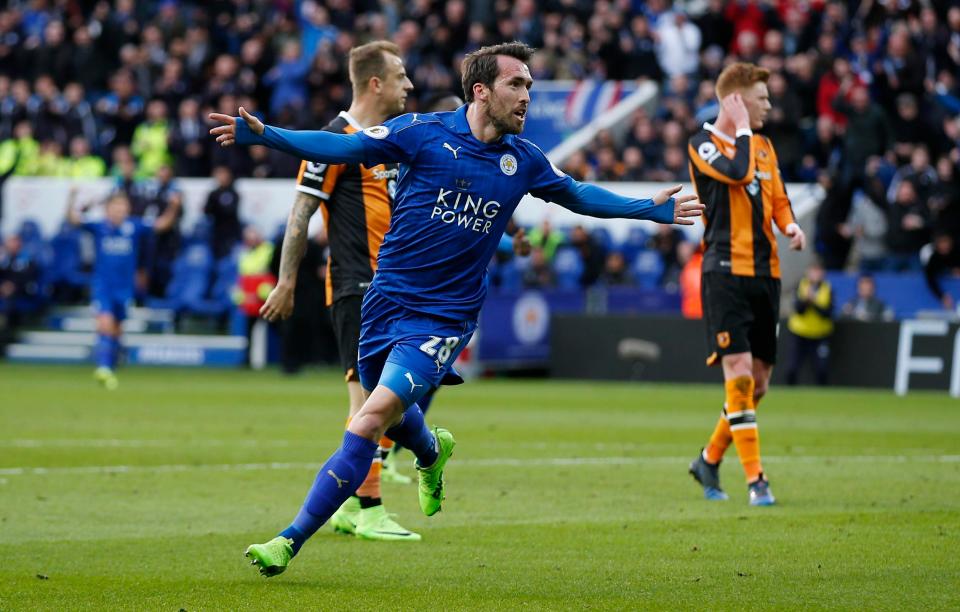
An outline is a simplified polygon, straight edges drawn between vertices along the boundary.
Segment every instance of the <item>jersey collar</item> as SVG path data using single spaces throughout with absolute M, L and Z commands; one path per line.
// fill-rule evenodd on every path
M 471 130 L 467 118 L 467 110 L 470 104 L 464 104 L 454 112 L 454 131 L 457 133 L 467 135 L 471 134 Z
M 465 104 L 453 112 L 453 129 L 456 133 L 470 137 L 477 142 L 471 131 L 467 117 L 467 110 L 470 104 Z M 498 141 L 489 143 L 480 143 L 489 146 L 498 147 L 512 145 L 514 141 L 515 135 L 511 134 L 504 134 Z
M 708 131 L 730 144 L 735 144 L 736 140 L 729 135 L 719 130 L 712 124 L 706 122 L 703 124 L 703 128 Z
M 346 111 L 340 111 L 338 116 L 346 120 L 349 125 L 358 131 L 362 131 L 364 128 L 357 122 L 355 118 Z

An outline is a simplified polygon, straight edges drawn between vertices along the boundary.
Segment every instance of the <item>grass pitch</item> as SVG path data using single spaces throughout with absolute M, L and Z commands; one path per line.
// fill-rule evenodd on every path
M 887 392 L 774 389 L 760 409 L 762 449 L 778 507 L 749 509 L 736 455 L 731 452 L 721 471 L 730 502 L 705 502 L 685 468 L 705 441 L 722 404 L 721 387 L 539 381 L 480 381 L 441 392 L 427 420 L 449 427 L 459 440 L 447 472 L 448 496 L 442 513 L 429 519 L 420 515 L 413 486 L 384 485 L 385 502 L 403 525 L 423 533 L 423 543 L 370 543 L 339 536 L 325 528 L 312 539 L 284 575 L 266 581 L 241 556 L 246 544 L 268 540 L 294 516 L 317 468 L 339 441 L 346 409 L 345 390 L 337 373 L 313 373 L 290 379 L 267 373 L 124 369 L 119 390 L 110 394 L 93 385 L 90 369 L 0 365 L 0 610 L 240 610 L 683 609 L 687 610 L 796 609 L 960 609 L 960 403 L 942 394 L 915 393 L 900 399 Z

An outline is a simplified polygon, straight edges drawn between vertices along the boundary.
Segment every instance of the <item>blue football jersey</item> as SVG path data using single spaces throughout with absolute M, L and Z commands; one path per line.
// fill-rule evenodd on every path
M 404 115 L 348 136 L 321 131 L 292 131 L 265 125 L 262 134 L 255 134 L 243 119 L 235 118 L 236 142 L 243 145 L 262 144 L 317 163 L 362 163 L 368 167 L 383 163 L 400 162 L 400 166 L 391 224 L 381 247 L 373 285 L 388 298 L 413 311 L 456 321 L 475 321 L 486 293 L 486 268 L 517 205 L 526 192 L 579 213 L 602 218 L 649 219 L 663 223 L 674 222 L 675 199 L 658 204 L 654 200 L 627 198 L 592 185 L 577 182 L 552 165 L 538 147 L 519 136 L 505 135 L 495 143 L 482 143 L 471 134 L 465 105 L 454 112 Z
M 93 235 L 95 243 L 95 259 L 93 275 L 94 291 L 105 292 L 120 296 L 132 297 L 139 247 L 145 233 L 152 231 L 152 224 L 139 219 L 129 218 L 117 227 L 106 220 L 82 223 L 81 227 Z
M 384 295 L 412 310 L 455 320 L 475 320 L 485 296 L 487 265 L 496 250 L 508 222 L 522 197 L 528 192 L 549 201 L 552 192 L 570 190 L 572 179 L 554 167 L 536 145 L 515 135 L 505 135 L 496 143 L 482 143 L 471 134 L 464 106 L 454 112 L 404 115 L 361 132 L 368 167 L 383 162 L 397 161 L 401 163 L 391 224 L 380 250 L 374 284 Z

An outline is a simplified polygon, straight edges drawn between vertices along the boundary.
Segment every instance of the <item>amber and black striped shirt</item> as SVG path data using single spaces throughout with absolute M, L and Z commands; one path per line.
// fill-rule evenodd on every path
M 346 164 L 332 165 L 302 161 L 297 180 L 296 190 L 321 199 L 320 208 L 328 235 L 330 251 L 326 281 L 326 300 L 328 305 L 341 297 L 363 294 L 370 283 L 377 268 L 377 257 L 386 232 L 389 227 L 398 172 L 398 164 L 380 164 L 369 168 L 361 164 Z M 339 133 L 354 133 L 362 128 L 347 112 L 341 112 L 324 130 Z
M 795 219 L 779 170 L 773 145 L 768 138 L 743 130 L 734 138 L 716 130 L 711 124 L 704 124 L 703 128 L 690 139 L 688 148 L 691 179 L 701 202 L 707 206 L 703 217 L 705 226 L 703 272 L 722 272 L 741 276 L 780 277 L 779 258 L 771 221 L 783 232 Z

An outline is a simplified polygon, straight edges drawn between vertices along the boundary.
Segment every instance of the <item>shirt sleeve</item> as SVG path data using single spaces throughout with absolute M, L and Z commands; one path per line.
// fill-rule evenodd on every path
M 330 164 L 355 163 L 364 163 L 365 149 L 358 134 L 339 134 L 326 131 L 302 131 L 288 130 L 267 125 L 261 135 L 254 134 L 244 120 L 238 117 L 236 121 L 236 144 L 241 145 L 261 145 L 291 154 L 303 160 Z
M 339 176 L 344 168 L 343 164 L 329 164 L 314 162 L 302 161 L 297 178 L 296 191 L 319 198 L 325 201 L 329 199 L 335 188 Z
M 660 223 L 673 224 L 675 216 L 675 199 L 670 197 L 666 203 L 658 205 L 651 199 L 642 199 L 628 198 L 597 186 L 578 182 L 567 175 L 550 162 L 540 150 L 536 149 L 532 160 L 537 165 L 534 170 L 529 191 L 535 197 L 558 204 L 576 213 L 599 218 L 619 218 L 645 220 L 652 220 Z
M 406 114 L 394 118 L 381 125 L 369 127 L 357 133 L 364 150 L 363 164 L 369 167 L 383 163 L 411 163 L 418 153 L 424 138 L 423 126 L 430 125 L 432 121 L 417 120 L 417 114 Z
M 767 139 L 768 152 L 773 162 L 773 174 L 772 178 L 773 184 L 772 216 L 776 224 L 780 231 L 785 233 L 788 226 L 792 223 L 796 223 L 796 218 L 781 175 L 775 150 L 771 142 Z
M 691 138 L 688 144 L 688 153 L 691 163 L 702 173 L 710 178 L 726 184 L 735 185 L 745 185 L 752 182 L 755 174 L 754 153 L 754 144 L 751 130 L 738 130 L 735 143 L 735 153 L 732 159 L 724 155 L 710 137 L 708 132 L 702 131 Z

